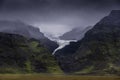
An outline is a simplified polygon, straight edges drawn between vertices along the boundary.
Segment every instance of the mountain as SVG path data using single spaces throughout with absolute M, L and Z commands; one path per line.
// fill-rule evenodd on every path
M 60 39 L 65 40 L 81 40 L 84 36 L 85 33 L 92 28 L 90 25 L 88 28 L 87 26 L 84 30 L 80 28 L 78 28 L 72 29 L 72 30 L 66 33 L 59 37 Z
M 61 72 L 61 71 L 58 64 L 57 65 L 57 61 L 55 59 L 46 47 L 43 46 L 40 42 L 40 41 L 33 39 L 29 39 L 22 36 L 16 34 L 0 33 L 0 73 L 56 73 Z
M 34 27 L 30 25 L 28 25 L 20 21 L 0 21 L 0 32 L 8 33 L 13 34 L 17 34 L 21 35 L 30 39 L 32 38 L 35 39 L 40 40 L 41 44 L 42 44 L 50 50 L 51 52 L 58 47 L 57 43 L 54 42 L 45 37 L 43 33 L 41 32 L 40 32 L 39 28 Z
M 92 74 L 97 75 L 97 74 L 101 75 L 110 74 L 120 74 L 120 10 L 113 10 L 109 15 L 105 17 L 99 22 L 90 30 L 86 33 L 84 38 L 81 40 L 77 42 L 73 42 L 69 45 L 62 49 L 56 52 L 56 57 L 59 63 L 59 64 L 64 72 L 69 73 L 86 74 Z

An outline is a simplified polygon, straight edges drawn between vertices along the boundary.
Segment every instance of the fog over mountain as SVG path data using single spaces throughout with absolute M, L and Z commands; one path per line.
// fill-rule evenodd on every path
M 91 76 L 106 76 L 105 79 L 109 78 L 116 79 L 120 76 L 120 0 L 0 0 L 0 72 L 1 76 L 0 80 L 7 77 L 1 74 L 28 74 L 26 77 L 34 78 L 34 77 L 38 72 L 37 79 L 39 79 L 39 73 L 41 77 L 46 75 L 46 80 L 50 73 L 52 79 L 66 79 L 66 75 L 70 78 L 75 80 L 74 75 L 80 75 L 80 79 L 82 75 Z M 14 76 L 10 79 L 17 79 Z M 85 77 L 85 79 L 89 79 L 89 77 Z M 34 73 L 35 75 L 29 75 Z M 73 75 L 73 77 L 69 77 L 69 76 Z M 111 76 L 117 76 L 115 77 L 109 77 Z M 53 77 L 58 75 L 58 77 Z
M 11 34 L 16 34 L 26 37 L 28 39 L 33 39 L 37 40 L 43 45 L 47 48 L 48 48 L 49 51 L 53 52 L 55 48 L 56 49 L 58 47 L 57 43 L 48 39 L 48 38 L 44 36 L 44 35 L 40 30 L 40 29 L 30 25 L 24 23 L 20 21 L 0 21 L 0 32 Z
M 0 0 L 0 20 L 20 20 L 24 22 L 35 26 L 40 28 L 41 31 L 45 33 L 50 34 L 54 36 L 59 36 L 72 29 L 76 27 L 81 27 L 81 29 L 82 29 L 86 28 L 82 26 L 92 26 L 97 22 L 103 17 L 107 15 L 112 10 L 120 9 L 120 0 Z
M 80 28 L 75 28 L 68 32 L 67 32 L 61 36 L 59 38 L 63 40 L 81 40 L 84 36 L 86 32 L 93 28 L 92 26 L 89 26 L 84 29 L 84 30 Z

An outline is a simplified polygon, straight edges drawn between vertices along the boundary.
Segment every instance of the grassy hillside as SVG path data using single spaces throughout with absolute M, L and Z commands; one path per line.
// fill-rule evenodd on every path
M 55 59 L 47 49 L 48 48 L 46 48 L 42 45 L 41 45 L 39 41 L 32 39 L 30 39 L 30 40 L 24 37 L 17 35 L 10 34 L 0 33 L 0 73 L 57 73 L 61 72 L 61 71 Z

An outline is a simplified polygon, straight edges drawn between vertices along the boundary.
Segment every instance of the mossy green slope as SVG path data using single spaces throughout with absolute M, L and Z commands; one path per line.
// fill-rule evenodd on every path
M 17 35 L 12 34 L 0 33 L 0 73 L 57 73 L 61 72 L 61 71 L 55 59 L 47 49 L 47 48 L 40 44 L 40 42 L 36 40 L 32 39 L 28 39 L 24 37 Z

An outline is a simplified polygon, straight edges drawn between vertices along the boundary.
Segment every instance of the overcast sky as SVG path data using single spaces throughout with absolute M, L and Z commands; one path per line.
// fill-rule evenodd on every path
M 71 30 L 72 28 L 79 27 L 82 29 L 88 26 L 92 26 L 98 22 L 101 19 L 105 16 L 109 14 L 111 10 L 115 10 L 120 9 L 120 0 L 0 0 L 0 20 L 20 20 L 26 23 L 31 24 L 37 27 L 39 27 L 42 32 L 49 33 L 55 36 L 61 35 L 67 31 Z

